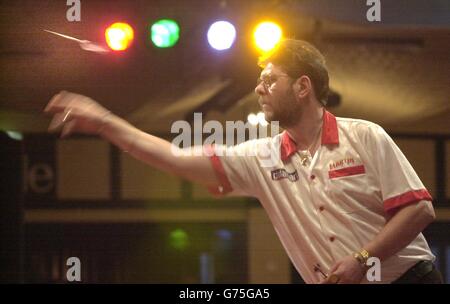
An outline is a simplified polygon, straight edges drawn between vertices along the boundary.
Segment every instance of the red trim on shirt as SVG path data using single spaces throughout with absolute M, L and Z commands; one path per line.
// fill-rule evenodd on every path
M 208 187 L 208 190 L 212 193 L 216 195 L 222 195 L 232 191 L 232 187 L 226 174 L 224 168 L 220 159 L 215 153 L 214 148 L 214 146 L 204 146 L 204 147 L 207 152 L 206 156 L 207 155 L 211 155 L 209 157 L 213 168 L 220 183 L 221 184 L 217 187 Z
M 413 190 L 391 198 L 385 200 L 383 204 L 385 212 L 392 212 L 393 210 L 406 205 L 423 200 L 432 201 L 432 198 L 429 192 L 425 189 L 422 189 L 418 190 Z
M 323 120 L 322 139 L 322 145 L 327 144 L 339 144 L 339 139 L 337 123 L 336 117 L 328 111 L 324 110 Z
M 289 135 L 287 131 L 285 131 L 282 136 L 281 141 L 281 158 L 283 161 L 286 160 L 297 151 L 297 147 L 295 142 L 294 141 Z
M 334 170 L 329 171 L 329 178 L 331 179 L 345 176 L 349 176 L 354 175 L 361 174 L 365 173 L 365 169 L 364 165 L 360 165 L 358 166 L 354 166 L 340 169 Z
M 331 144 L 339 144 L 338 128 L 337 125 L 336 117 L 332 114 L 324 109 L 323 116 L 322 134 L 321 143 L 322 145 Z M 282 134 L 281 143 L 281 158 L 284 162 L 286 160 L 298 150 L 295 142 L 289 135 L 287 131 Z

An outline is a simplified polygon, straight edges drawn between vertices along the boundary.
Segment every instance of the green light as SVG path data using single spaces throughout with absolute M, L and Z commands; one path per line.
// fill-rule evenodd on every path
M 7 135 L 12 139 L 19 141 L 23 140 L 23 136 L 20 132 L 12 131 L 6 131 Z
M 179 35 L 180 29 L 178 25 L 174 20 L 167 19 L 163 19 L 158 21 L 151 26 L 151 40 L 157 47 L 162 48 L 167 48 L 171 47 L 175 45 L 179 39 Z
M 189 242 L 188 235 L 184 230 L 180 229 L 176 229 L 170 233 L 170 243 L 172 247 L 179 250 L 183 250 L 188 246 Z

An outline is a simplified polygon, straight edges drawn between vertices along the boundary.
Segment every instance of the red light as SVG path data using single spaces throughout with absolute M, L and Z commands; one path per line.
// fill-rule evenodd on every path
M 106 41 L 108 45 L 112 50 L 117 51 L 122 51 L 128 48 L 132 42 L 134 37 L 134 32 L 132 28 L 129 24 L 123 23 L 118 22 L 111 25 L 106 29 L 105 34 Z

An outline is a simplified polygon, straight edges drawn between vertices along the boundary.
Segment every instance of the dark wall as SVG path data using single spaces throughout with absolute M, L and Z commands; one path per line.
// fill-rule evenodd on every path
M 0 283 L 19 283 L 23 281 L 23 223 L 22 174 L 22 159 L 23 155 L 22 148 L 22 142 L 11 139 L 6 133 L 0 131 L 0 231 Z

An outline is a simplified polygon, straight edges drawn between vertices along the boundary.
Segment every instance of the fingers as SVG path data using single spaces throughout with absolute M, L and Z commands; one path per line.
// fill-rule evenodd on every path
M 63 123 L 67 121 L 69 121 L 71 112 L 72 112 L 72 108 L 66 108 L 65 114 L 62 120 Z
M 338 284 L 340 280 L 340 276 L 336 273 L 333 273 L 327 278 L 328 284 Z
M 99 124 L 98 120 L 102 120 L 99 115 L 101 114 L 104 109 L 88 97 L 81 95 L 64 91 L 61 92 L 52 97 L 52 98 L 44 109 L 45 112 L 54 115 L 48 128 L 49 132 L 57 132 L 61 130 L 61 137 L 66 137 L 72 133 L 76 132 L 95 133 L 90 129 L 99 129 L 94 124 Z M 79 127 L 81 126 L 87 127 L 84 129 Z
M 59 113 L 55 114 L 50 123 L 48 129 L 49 132 L 54 132 L 58 130 L 63 125 L 63 121 L 62 121 L 64 114 L 65 113 Z
M 337 263 L 333 265 L 329 272 L 330 273 L 331 273 L 335 272 L 338 268 L 340 264 L 341 263 Z
M 341 282 L 341 276 L 339 274 L 335 273 L 331 273 L 328 277 L 324 279 L 319 282 L 321 284 L 340 284 Z
M 330 269 L 329 272 L 331 274 L 335 272 L 336 272 L 336 271 L 342 263 L 342 260 L 337 261 Z
M 62 91 L 55 95 L 54 95 L 45 108 L 43 112 L 54 114 L 54 115 L 49 125 L 48 130 L 50 132 L 56 132 L 62 129 L 61 137 L 66 137 L 71 134 L 74 128 L 74 122 L 72 122 L 73 118 L 74 110 L 70 106 L 71 102 L 77 97 L 77 95 L 64 91 Z
M 69 136 L 73 131 L 75 127 L 75 120 L 68 121 L 70 122 L 65 123 L 63 129 L 61 133 L 61 138 L 65 138 Z
M 60 106 L 61 101 L 65 95 L 67 93 L 64 91 L 62 91 L 55 95 L 54 95 L 47 105 L 44 110 L 45 113 L 56 113 L 64 110 L 64 108 Z
M 49 125 L 48 131 L 50 132 L 54 132 L 58 131 L 62 127 L 71 122 L 72 122 L 75 117 L 75 111 L 71 108 L 66 108 L 65 112 L 56 113 L 51 121 Z
M 329 274 L 325 280 L 321 283 L 323 284 L 337 284 L 340 280 L 340 273 L 337 271 L 341 263 L 340 261 L 333 265 L 329 272 Z
M 73 106 L 75 100 L 83 96 L 75 94 L 66 91 L 62 91 L 60 92 L 54 96 L 52 98 L 47 105 L 44 110 L 45 113 L 58 113 L 64 111 L 68 108 Z

